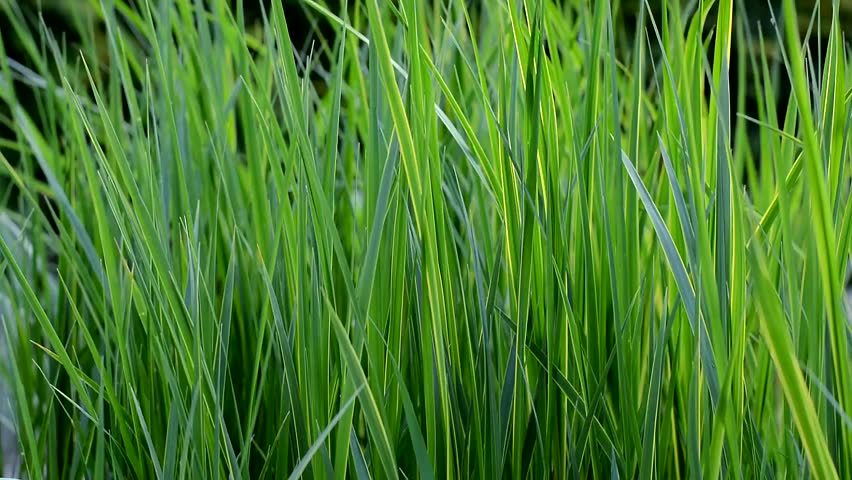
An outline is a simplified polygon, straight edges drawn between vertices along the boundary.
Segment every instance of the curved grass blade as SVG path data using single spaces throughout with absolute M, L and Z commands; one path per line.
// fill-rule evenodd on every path
M 342 406 L 337 414 L 332 419 L 323 431 L 319 435 L 311 447 L 307 450 L 305 454 L 293 470 L 289 477 L 289 480 L 294 480 L 301 477 L 309 465 L 314 456 L 320 449 L 328 436 L 347 411 L 351 408 L 358 396 L 365 386 L 363 384 L 356 388 L 355 392 Z

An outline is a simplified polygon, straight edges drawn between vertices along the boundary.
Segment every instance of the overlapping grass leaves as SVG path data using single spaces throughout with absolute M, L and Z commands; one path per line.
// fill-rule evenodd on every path
M 751 60 L 762 115 L 760 153 L 738 145 L 730 50 L 739 25 L 735 1 L 703 1 L 691 16 L 675 1 L 658 10 L 639 7 L 637 36 L 625 46 L 625 18 L 611 2 L 501 1 L 482 9 L 461 1 L 348 2 L 341 10 L 319 0 L 305 2 L 311 14 L 336 26 L 338 37 L 319 39 L 314 50 L 297 51 L 281 4 L 260 13 L 258 34 L 248 31 L 243 13 L 222 1 L 174 0 L 135 3 L 107 0 L 91 3 L 106 32 L 106 48 L 95 44 L 93 29 L 72 50 L 14 6 L 0 4 L 24 42 L 24 58 L 2 61 L 2 101 L 14 136 L 1 149 L 2 172 L 11 186 L 1 214 L 17 234 L 0 233 L 3 309 L 15 418 L 23 462 L 21 474 L 33 478 L 268 478 L 308 476 L 341 478 L 740 477 L 783 475 L 843 476 L 849 472 L 847 340 L 841 269 L 850 252 L 849 84 L 836 0 L 822 77 L 809 76 L 812 54 L 801 49 L 791 1 L 786 1 L 781 70 L 792 77 L 796 100 L 777 116 L 768 48 Z M 753 153 L 764 160 L 759 175 L 745 191 L 740 171 Z M 15 92 L 26 85 L 37 90 L 35 114 Z M 715 37 L 706 37 L 709 12 L 715 12 Z

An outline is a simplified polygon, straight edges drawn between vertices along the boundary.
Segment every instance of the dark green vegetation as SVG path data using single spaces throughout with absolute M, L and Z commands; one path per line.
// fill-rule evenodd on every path
M 0 373 L 11 397 L 11 418 L 23 464 L 14 476 L 57 479 L 156 478 L 633 478 L 848 478 L 852 473 L 852 391 L 848 341 L 850 309 L 843 290 L 852 223 L 850 138 L 852 85 L 842 31 L 845 3 L 824 4 L 807 25 L 793 0 L 781 2 L 768 29 L 749 30 L 739 1 L 695 2 L 691 15 L 676 2 L 663 9 L 630 13 L 603 1 L 501 0 L 486 8 L 455 0 L 353 1 L 342 8 L 311 0 L 302 3 L 308 18 L 275 6 L 248 19 L 241 4 L 223 0 L 85 1 L 62 40 L 56 29 L 43 29 L 19 2 L 0 0 L 0 122 L 6 130 L 0 150 L 0 310 L 4 345 Z M 309 17 L 326 23 L 305 49 L 296 32 Z

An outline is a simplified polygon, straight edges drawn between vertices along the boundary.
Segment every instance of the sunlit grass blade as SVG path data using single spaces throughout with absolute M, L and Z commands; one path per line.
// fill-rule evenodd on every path
M 757 272 L 756 284 L 757 292 L 761 299 L 757 306 L 759 311 L 760 329 L 767 342 L 767 347 L 772 357 L 783 390 L 793 414 L 793 419 L 802 438 L 803 446 L 814 475 L 823 478 L 838 478 L 817 414 L 794 353 L 792 342 L 787 329 L 785 317 L 776 293 L 772 287 L 767 261 L 764 255 L 758 251 L 752 259 L 752 266 Z

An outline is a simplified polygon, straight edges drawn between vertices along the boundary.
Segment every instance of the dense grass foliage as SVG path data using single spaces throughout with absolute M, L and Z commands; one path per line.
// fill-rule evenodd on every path
M 363 0 L 334 11 L 318 0 L 304 2 L 339 31 L 305 51 L 291 44 L 289 19 L 275 1 L 258 30 L 247 30 L 241 8 L 223 0 L 162 0 L 133 7 L 120 0 L 92 1 L 101 36 L 92 21 L 79 21 L 79 47 L 27 22 L 16 2 L 0 1 L 1 10 L 24 43 L 27 59 L 10 59 L 0 43 L 0 121 L 14 133 L 0 148 L 0 306 L 4 344 L 0 371 L 9 391 L 22 465 L 3 459 L 10 474 L 33 479 L 186 478 L 720 478 L 850 478 L 852 468 L 852 385 L 845 278 L 852 226 L 849 137 L 852 90 L 837 0 L 802 31 L 793 0 L 784 0 L 769 32 L 736 20 L 744 5 L 727 0 L 697 2 L 690 16 L 674 1 L 655 17 L 638 10 L 635 41 L 623 41 L 622 19 L 607 1 L 501 0 L 471 13 L 462 0 Z M 757 116 L 743 116 L 746 74 L 759 106 Z M 738 58 L 734 77 L 730 49 L 739 41 L 759 46 Z M 777 111 L 779 78 L 792 85 L 792 97 Z M 811 34 L 829 39 L 825 52 L 802 47 Z M 26 108 L 17 94 L 24 87 L 37 90 L 35 108 Z M 713 8 L 715 34 L 707 38 L 704 22 Z

